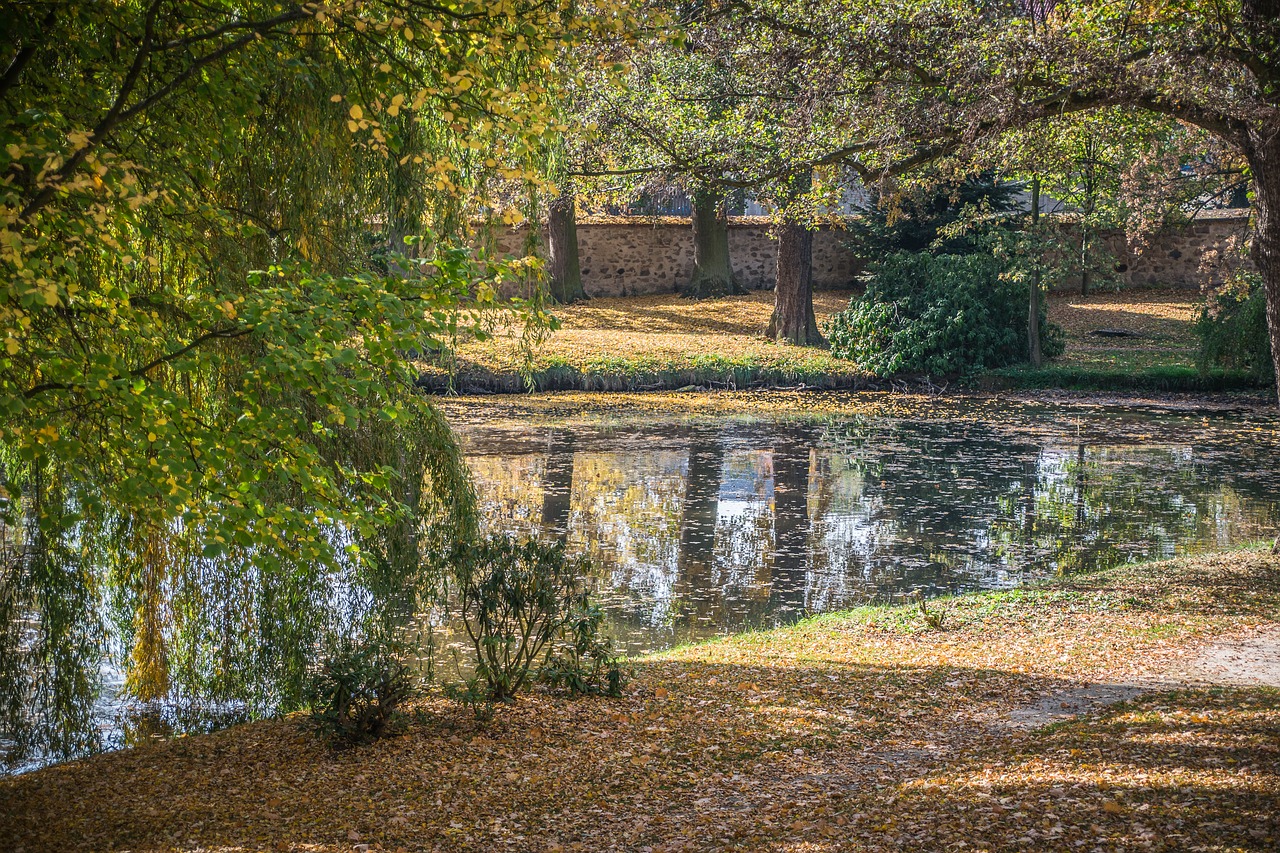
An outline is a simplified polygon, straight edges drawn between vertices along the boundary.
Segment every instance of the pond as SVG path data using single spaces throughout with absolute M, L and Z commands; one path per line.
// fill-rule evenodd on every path
M 1037 578 L 1241 545 L 1274 535 L 1280 519 L 1280 419 L 1267 412 L 1228 413 L 954 400 L 885 406 L 883 395 L 800 398 L 798 409 L 732 413 L 650 412 L 639 406 L 526 411 L 517 404 L 468 403 L 453 413 L 490 529 L 563 538 L 569 549 L 593 557 L 592 585 L 607 611 L 607 630 L 631 655 L 865 603 L 1013 586 Z M 281 693 L 273 675 L 286 660 L 303 667 L 319 653 L 314 632 L 281 623 L 267 637 L 247 636 L 231 623 L 217 672 L 244 669 L 253 675 L 231 683 L 174 663 L 161 697 L 143 705 L 128 698 L 124 666 L 130 655 L 120 617 L 107 614 L 96 641 L 68 645 L 82 683 L 77 713 L 42 721 L 62 748 L 31 750 L 9 769 L 30 769 L 54 758 L 221 726 L 271 711 Z M 354 593 L 337 577 L 316 597 L 379 606 L 376 592 Z M 460 637 L 446 625 L 432 636 L 445 644 Z M 54 702 L 43 717 L 58 717 Z

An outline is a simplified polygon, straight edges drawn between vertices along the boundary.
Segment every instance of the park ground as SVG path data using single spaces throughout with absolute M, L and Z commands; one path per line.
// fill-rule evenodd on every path
M 536 390 L 620 391 L 787 387 L 864 389 L 889 386 L 822 350 L 776 344 L 762 336 L 772 309 L 772 292 L 755 292 L 742 296 L 693 302 L 675 295 L 596 299 L 553 309 L 562 326 L 531 350 L 523 349 L 515 330 L 501 330 L 489 340 L 463 342 L 458 350 L 454 390 L 461 392 L 515 392 L 527 390 L 526 374 Z M 1198 342 L 1192 326 L 1203 299 L 1198 292 L 1184 289 L 1107 292 L 1090 295 L 1054 294 L 1048 300 L 1050 320 L 1065 330 L 1065 354 L 1038 371 L 1022 365 L 959 382 L 993 390 L 1061 388 L 1086 390 L 1229 391 L 1253 387 L 1248 376 L 1218 370 L 1202 375 L 1196 364 Z M 848 307 L 853 291 L 822 291 L 815 294 L 815 311 L 820 327 L 835 313 Z M 428 366 L 423 380 L 431 387 L 443 390 L 448 378 L 439 366 Z M 1092 332 L 1116 329 L 1136 333 L 1135 337 L 1099 337 Z
M 297 717 L 257 723 L 56 766 L 0 782 L 0 835 L 8 851 L 523 851 L 606 850 L 897 851 L 1275 851 L 1280 844 L 1280 707 L 1280 632 L 1280 558 L 1256 549 L 1143 565 L 930 604 L 943 626 L 930 627 L 917 607 L 872 608 L 818 617 L 793 626 L 677 649 L 639 661 L 622 699 L 526 697 L 481 722 L 462 706 L 425 700 L 404 733 L 349 752 L 329 753 Z

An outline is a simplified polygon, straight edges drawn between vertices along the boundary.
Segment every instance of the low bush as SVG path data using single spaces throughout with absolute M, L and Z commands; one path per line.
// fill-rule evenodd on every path
M 1200 339 L 1199 365 L 1202 373 L 1216 367 L 1246 371 L 1261 384 L 1274 382 L 1274 370 L 1266 314 L 1265 292 L 1260 276 L 1252 272 L 1242 272 L 1226 286 L 1211 293 L 1196 322 L 1196 332 Z
M 854 361 L 859 368 L 880 376 L 908 373 L 950 375 L 1004 366 L 1028 359 L 1027 326 L 1028 285 L 1023 277 L 1008 274 L 1008 266 L 991 254 L 946 255 L 899 252 L 880 262 L 866 278 L 866 292 L 851 303 L 849 309 L 833 316 L 827 332 L 833 355 Z M 1053 358 L 1063 351 L 1063 335 L 1048 322 L 1042 309 L 1042 345 L 1045 357 Z
M 625 674 L 620 657 L 616 653 L 609 638 L 602 634 L 603 611 L 589 601 L 586 593 L 582 593 L 564 631 L 560 642 L 554 644 L 550 655 L 538 673 L 539 680 L 553 689 L 565 690 L 573 694 L 619 696 L 625 683 Z
M 562 543 L 548 543 L 533 539 L 521 541 L 506 535 L 456 545 L 452 557 L 465 627 L 475 650 L 477 676 L 486 683 L 491 701 L 510 701 L 546 668 L 554 651 L 559 655 L 550 682 L 585 692 L 606 692 L 620 690 L 621 674 L 611 675 L 611 666 L 617 667 L 606 641 L 599 638 L 599 612 L 592 610 L 582 584 L 588 568 L 586 560 L 569 558 Z M 569 656 L 555 641 L 566 638 L 574 653 Z
M 345 641 L 323 663 L 311 681 L 308 694 L 312 723 L 320 735 L 336 748 L 358 745 L 381 737 L 392 731 L 399 718 L 399 707 L 414 694 L 414 683 L 408 666 L 402 661 L 399 648 L 387 642 L 354 643 Z

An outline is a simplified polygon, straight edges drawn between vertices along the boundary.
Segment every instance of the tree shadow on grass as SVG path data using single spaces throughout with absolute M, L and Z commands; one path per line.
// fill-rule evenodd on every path
M 676 850 L 948 850 L 1045 850 L 1192 849 L 1205 844 L 1272 850 L 1280 832 L 1272 807 L 1280 787 L 1280 692 L 1265 690 L 1203 691 L 1144 697 L 1089 718 L 1021 734 L 992 723 L 1026 701 L 1073 685 L 1069 680 L 959 666 L 767 665 L 697 662 L 644 664 L 630 694 L 618 700 L 527 697 L 480 727 L 455 707 L 436 703 L 408 734 L 334 756 L 291 721 L 273 721 L 75 763 L 0 782 L 0 833 L 14 850 L 251 849 L 350 851 L 357 843 L 412 850 Z

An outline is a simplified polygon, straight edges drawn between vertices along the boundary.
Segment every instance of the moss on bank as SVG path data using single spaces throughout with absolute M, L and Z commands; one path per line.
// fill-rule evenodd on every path
M 678 649 L 640 661 L 632 689 L 620 700 L 526 698 L 482 726 L 445 701 L 426 702 L 407 734 L 339 755 L 329 754 L 293 720 L 269 721 L 59 766 L 0 782 L 0 834 L 14 850 L 315 850 L 633 850 L 1191 850 L 1274 850 L 1280 841 L 1280 692 L 1262 687 L 1165 688 L 1058 725 L 1027 732 L 1008 726 L 1009 713 L 1093 686 L 1179 675 L 1199 644 L 1223 634 L 1276 630 L 1280 601 L 1280 560 L 1259 551 L 1243 551 L 1134 567 L 1017 590 L 958 598 L 941 630 L 927 630 L 911 606 L 826 615 L 789 627 Z
M 1091 391 L 1146 391 L 1184 393 L 1210 393 L 1261 390 L 1270 387 L 1249 372 L 1241 370 L 1211 369 L 1203 372 L 1193 367 L 1177 365 L 1122 369 L 1073 365 L 1052 365 L 1040 368 L 1020 366 L 992 371 L 978 378 L 974 384 L 984 390 L 1042 390 L 1053 389 Z

